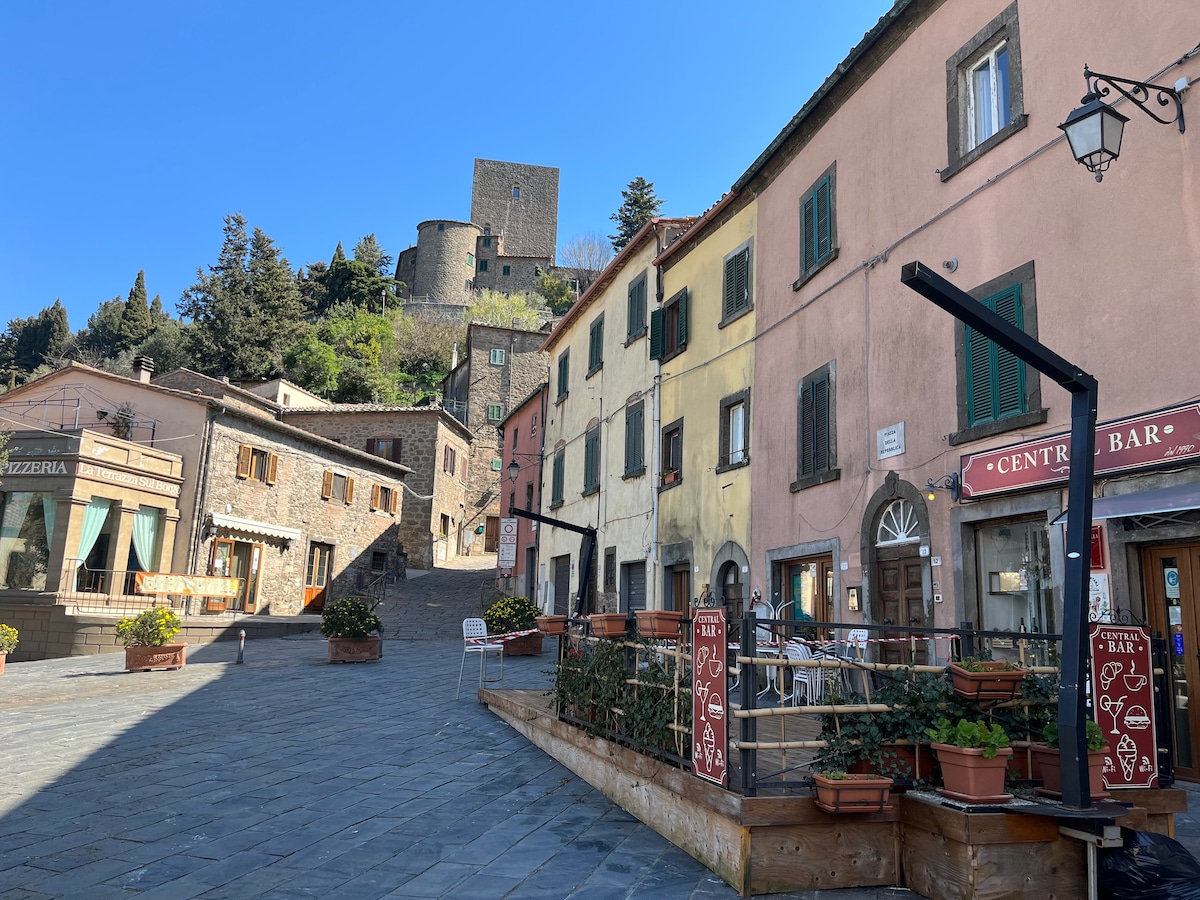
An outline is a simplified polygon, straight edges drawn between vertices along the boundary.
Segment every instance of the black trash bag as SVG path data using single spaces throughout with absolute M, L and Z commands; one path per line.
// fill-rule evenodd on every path
M 1106 900 L 1200 900 L 1200 864 L 1179 841 L 1160 834 L 1123 828 L 1124 845 L 1121 849 L 1101 850 L 1099 880 L 1100 896 Z

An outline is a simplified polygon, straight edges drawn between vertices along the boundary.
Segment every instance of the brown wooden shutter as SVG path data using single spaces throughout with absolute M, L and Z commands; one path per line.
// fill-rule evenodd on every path
M 377 439 L 373 438 L 369 438 L 366 442 L 366 452 L 370 454 L 375 455 L 377 451 Z
M 266 481 L 267 484 L 272 485 L 276 483 L 277 479 L 278 455 L 274 453 L 269 453 L 268 466 Z
M 241 445 L 239 451 L 237 465 L 236 477 L 242 479 L 247 479 L 250 475 L 252 455 L 252 448 L 248 445 Z
M 371 502 L 370 507 L 372 511 L 378 510 L 380 507 L 380 502 L 381 486 L 377 484 L 373 484 L 372 487 Z
M 399 489 L 394 487 L 391 492 L 390 513 L 394 515 L 396 514 L 398 509 Z
M 349 505 L 353 503 L 353 499 L 355 479 L 348 476 L 347 481 L 345 497 L 345 504 Z
M 464 456 L 462 463 L 461 480 L 465 482 L 468 480 L 468 459 Z
M 393 438 L 392 451 L 392 461 L 399 462 L 401 459 L 401 440 L 398 436 Z
M 333 491 L 334 472 L 326 470 L 323 475 L 323 481 L 321 495 L 322 499 L 331 499 Z

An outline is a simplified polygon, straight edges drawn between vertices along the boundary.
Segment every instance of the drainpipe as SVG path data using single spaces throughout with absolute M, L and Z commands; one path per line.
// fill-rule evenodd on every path
M 657 359 L 653 376 L 652 453 L 652 464 L 649 468 L 652 473 L 651 492 L 652 578 L 653 589 L 647 589 L 646 609 L 661 609 L 661 602 L 658 598 L 658 589 L 663 576 L 661 562 L 661 545 L 659 531 L 659 487 L 661 483 L 660 460 L 661 418 L 661 379 L 662 361 Z M 664 293 L 662 267 L 659 265 L 655 267 L 656 279 L 655 302 L 661 305 Z M 662 227 L 656 220 L 654 227 L 656 245 L 655 258 L 660 257 L 664 249 Z

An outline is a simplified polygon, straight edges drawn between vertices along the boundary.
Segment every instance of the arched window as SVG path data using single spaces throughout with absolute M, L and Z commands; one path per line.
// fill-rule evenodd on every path
M 903 499 L 897 499 L 890 503 L 884 510 L 880 518 L 878 527 L 876 545 L 880 547 L 916 542 L 920 539 L 918 518 L 913 504 Z

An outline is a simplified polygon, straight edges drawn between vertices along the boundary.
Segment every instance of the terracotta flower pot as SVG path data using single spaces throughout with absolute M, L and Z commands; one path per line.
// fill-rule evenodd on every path
M 1031 748 L 1036 764 L 1040 765 L 1043 785 L 1037 792 L 1056 798 L 1061 797 L 1062 787 L 1061 761 L 1058 748 L 1051 748 L 1044 744 L 1036 744 Z M 1103 781 L 1103 770 L 1105 757 L 1109 751 L 1107 746 L 1099 751 L 1088 751 L 1089 792 L 1093 800 L 1111 796 L 1105 789 Z
M 328 662 L 353 662 L 374 661 L 381 658 L 382 640 L 380 636 L 376 635 L 365 639 L 343 638 L 332 637 L 328 638 Z
M 502 642 L 503 652 L 505 656 L 530 655 L 540 655 L 543 651 L 542 645 L 543 635 L 539 632 Z
M 3 674 L 7 653 L 0 652 L 0 674 Z
M 932 778 L 934 770 L 934 759 L 931 747 L 925 744 L 917 745 L 884 743 L 880 747 L 875 761 L 869 760 L 860 760 L 847 766 L 847 771 L 856 774 L 867 774 L 882 768 L 893 772 L 893 777 L 905 781 L 913 782 Z M 899 792 L 904 789 L 894 783 L 893 788 Z
M 1011 700 L 1017 695 L 1026 672 L 1020 668 L 1004 671 L 1005 663 L 1000 661 L 988 661 L 982 663 L 983 671 L 977 672 L 968 671 L 955 663 L 951 663 L 949 668 L 955 692 L 965 698 L 975 700 Z
M 560 615 L 553 615 L 549 616 L 540 616 L 536 618 L 537 629 L 544 635 L 552 636 L 565 634 L 567 625 L 567 617 Z
M 1012 747 L 1001 748 L 993 759 L 984 758 L 982 749 L 958 747 L 934 742 L 933 748 L 936 752 L 941 767 L 944 786 L 939 792 L 954 799 L 978 803 L 1000 803 L 1009 801 L 1013 795 L 1004 793 L 1004 782 L 1007 763 L 1013 752 Z
M 592 635 L 596 637 L 620 637 L 626 634 L 626 615 L 622 613 L 608 613 L 606 614 L 594 614 L 588 617 Z
M 635 610 L 638 635 L 649 638 L 679 638 L 682 612 L 665 610 Z
M 813 774 L 816 791 L 816 805 L 829 813 L 876 812 L 890 809 L 888 803 L 893 779 L 871 773 L 863 774 L 846 773 L 841 779 L 828 778 L 819 772 Z
M 150 671 L 156 669 L 181 669 L 186 663 L 186 644 L 166 644 L 159 646 L 126 646 L 126 669 L 132 672 L 137 671 Z

